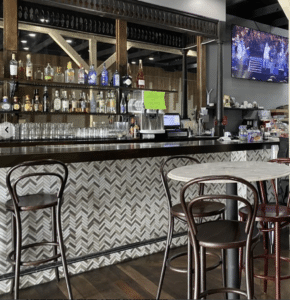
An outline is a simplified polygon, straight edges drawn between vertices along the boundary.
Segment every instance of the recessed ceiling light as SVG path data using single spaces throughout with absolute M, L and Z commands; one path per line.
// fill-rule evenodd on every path
M 131 61 L 132 64 L 136 64 L 136 61 L 134 60 Z
M 27 40 L 21 40 L 21 43 L 26 44 L 27 42 Z
M 71 43 L 74 42 L 70 39 L 67 39 L 66 41 L 67 43 Z
M 41 22 L 45 22 L 45 19 L 43 18 L 40 19 Z
M 27 51 L 30 49 L 27 47 L 22 48 Z
M 153 55 L 152 57 L 151 55 L 149 58 L 150 61 L 153 61 L 154 59 Z
M 30 38 L 31 37 L 35 37 L 37 35 L 34 33 L 29 33 Z

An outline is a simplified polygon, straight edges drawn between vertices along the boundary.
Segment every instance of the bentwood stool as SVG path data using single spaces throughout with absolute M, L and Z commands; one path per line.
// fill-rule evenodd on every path
M 259 233 L 254 224 L 257 211 L 258 201 L 258 196 L 257 191 L 253 185 L 247 181 L 241 178 L 230 176 L 207 176 L 194 179 L 185 184 L 180 193 L 180 197 L 181 205 L 185 213 L 189 228 L 190 242 L 193 248 L 194 262 L 195 267 L 194 278 L 195 289 L 194 290 L 194 299 L 200 299 L 212 294 L 221 293 L 236 293 L 244 296 L 248 299 L 253 299 L 252 279 L 251 275 L 252 261 L 251 255 L 252 251 L 252 243 L 259 239 Z M 245 247 L 246 265 L 245 264 L 246 280 L 246 290 L 234 288 L 225 287 L 206 290 L 206 271 L 205 273 L 206 257 L 205 253 L 206 248 L 219 249 L 236 249 L 241 247 Z M 207 221 L 197 225 L 195 221 L 196 216 L 195 211 L 195 206 L 199 203 L 205 201 L 215 200 L 220 199 L 236 201 L 245 205 L 249 216 L 246 222 L 235 220 L 225 220 Z M 201 183 L 213 183 L 222 181 L 240 183 L 247 187 L 253 193 L 253 206 L 249 200 L 239 196 L 222 194 L 201 195 L 191 199 L 189 203 L 186 202 L 188 189 L 193 186 L 197 186 Z
M 168 206 L 168 228 L 166 244 L 162 268 L 157 293 L 156 299 L 160 298 L 161 291 L 165 275 L 165 272 L 167 267 L 173 271 L 187 274 L 188 298 L 192 298 L 192 257 L 191 255 L 192 251 L 191 244 L 188 242 L 188 249 L 186 252 L 182 252 L 169 257 L 169 252 L 173 234 L 175 221 L 176 220 L 186 223 L 185 214 L 180 204 L 173 205 L 167 174 L 169 173 L 170 169 L 169 167 L 172 162 L 179 160 L 185 161 L 185 165 L 189 163 L 193 164 L 200 163 L 195 159 L 188 156 L 176 156 L 166 159 L 162 164 L 160 169 L 162 182 L 164 187 Z M 194 212 L 198 218 L 217 216 L 224 218 L 225 206 L 224 204 L 216 201 L 203 201 L 194 207 Z M 170 264 L 173 260 L 184 255 L 188 255 L 188 265 L 186 269 L 174 267 Z M 208 271 L 213 269 L 220 265 L 221 263 L 220 257 L 218 257 L 218 263 L 207 268 Z M 199 184 L 199 194 L 202 194 L 204 189 L 204 184 Z M 226 281 L 225 274 L 225 264 L 222 264 L 223 268 L 223 274 L 224 282 Z M 207 253 L 207 255 L 216 256 L 214 253 Z M 224 261 L 224 252 L 222 256 L 222 261 Z
M 8 254 L 8 261 L 13 265 L 13 269 L 15 273 L 15 278 L 12 283 L 12 292 L 14 284 L 14 298 L 19 299 L 19 288 L 20 266 L 35 266 L 52 261 L 57 261 L 60 257 L 62 261 L 64 275 L 68 291 L 69 298 L 72 299 L 72 295 L 67 266 L 61 226 L 61 208 L 63 200 L 63 194 L 68 176 L 68 169 L 65 164 L 59 161 L 51 160 L 41 160 L 22 163 L 14 167 L 9 170 L 6 179 L 7 186 L 12 200 L 7 201 L 5 205 L 7 210 L 12 212 L 12 233 L 13 251 Z M 43 241 L 23 246 L 22 231 L 21 212 L 37 211 L 51 208 L 52 218 L 52 241 Z M 21 186 L 20 182 L 26 185 L 32 180 L 36 181 L 45 176 L 46 181 L 51 178 L 57 180 L 58 190 L 57 194 L 41 193 L 26 195 L 19 195 L 18 190 Z M 22 261 L 22 253 L 29 248 L 43 247 L 44 246 L 51 246 L 53 251 L 52 256 L 33 261 Z M 59 276 L 58 269 L 56 266 L 55 271 L 57 280 L 59 281 Z M 34 167 L 41 168 L 41 171 L 35 171 Z M 22 172 L 20 177 L 15 174 Z M 48 169 L 53 171 L 44 171 Z M 59 254 L 57 250 L 59 247 Z
M 278 196 L 275 185 L 275 180 L 271 180 L 272 185 L 275 197 L 275 203 L 271 204 L 267 203 L 267 196 L 265 190 L 265 186 L 262 181 L 259 184 L 261 191 L 262 204 L 258 206 L 256 221 L 261 223 L 260 231 L 263 233 L 263 242 L 264 254 L 255 256 L 254 259 L 264 259 L 264 275 L 254 274 L 254 277 L 263 279 L 264 285 L 264 292 L 267 293 L 267 281 L 270 280 L 275 282 L 276 295 L 276 299 L 281 299 L 281 290 L 280 285 L 282 280 L 290 278 L 290 275 L 281 276 L 280 269 L 281 260 L 290 263 L 290 258 L 281 256 L 280 251 L 280 233 L 281 229 L 290 223 L 290 206 L 289 195 L 288 197 L 287 206 L 279 205 Z M 274 232 L 275 253 L 271 254 L 269 250 L 269 232 Z M 268 276 L 268 263 L 269 259 L 274 259 L 275 263 L 275 276 Z M 270 161 L 270 162 L 290 165 L 290 158 L 279 158 Z M 244 220 L 248 218 L 248 213 L 243 207 L 239 212 L 241 219 Z M 240 256 L 240 269 L 244 268 Z M 270 225 L 274 223 L 274 228 Z

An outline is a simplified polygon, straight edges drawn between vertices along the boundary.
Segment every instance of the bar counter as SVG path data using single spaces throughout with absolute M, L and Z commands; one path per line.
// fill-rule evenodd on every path
M 279 145 L 279 141 L 275 140 L 253 143 L 247 143 L 235 141 L 227 142 L 221 142 L 215 139 L 205 139 L 201 140 L 192 140 L 155 142 L 146 140 L 115 142 L 90 144 L 85 142 L 68 144 L 54 144 L 50 145 L 42 144 L 29 146 L 27 142 L 22 147 L 20 142 L 16 147 L 0 147 L 0 167 L 10 167 L 28 160 L 35 160 L 48 158 L 61 160 L 66 163 L 70 163 L 96 161 L 117 160 L 139 158 L 165 156 L 170 156 L 184 154 L 188 155 L 193 154 L 213 153 L 220 152 L 240 151 L 255 150 L 270 149 L 272 145 Z
M 271 159 L 271 146 L 279 145 L 279 141 L 271 141 L 256 143 L 222 142 L 203 139 L 204 140 L 170 141 L 155 142 L 149 141 L 134 141 L 94 144 L 87 143 L 81 144 L 37 145 L 33 146 L 26 143 L 24 147 L 11 143 L 12 147 L 0 147 L 0 293 L 8 293 L 10 280 L 13 276 L 11 265 L 7 262 L 6 257 L 11 250 L 11 218 L 4 205 L 9 196 L 5 181 L 7 172 L 10 167 L 24 161 L 48 158 L 58 159 L 67 163 L 69 171 L 69 178 L 64 194 L 64 202 L 62 209 L 63 233 L 67 256 L 69 273 L 75 274 L 109 265 L 128 259 L 152 254 L 164 250 L 167 228 L 167 205 L 160 177 L 159 169 L 163 160 L 169 156 L 186 154 L 192 156 L 202 163 L 222 161 L 266 161 Z M 23 212 L 22 216 L 23 220 L 23 228 L 30 228 L 23 232 L 23 240 L 27 243 L 32 243 L 44 238 L 49 241 L 51 233 L 49 226 L 50 222 L 50 213 L 43 214 Z M 22 270 L 22 274 L 35 274 L 28 276 L 23 276 L 21 280 L 21 288 L 50 281 L 55 279 L 54 270 L 49 267 L 40 266 L 36 269 L 27 268 Z M 56 192 L 54 179 L 44 179 L 30 180 L 29 186 L 20 187 L 19 192 L 32 194 L 38 192 Z M 173 245 L 177 246 L 186 245 L 186 226 L 180 222 L 176 226 L 176 234 L 173 240 Z M 40 258 L 37 251 L 24 253 L 24 259 Z M 183 184 L 177 183 L 173 203 L 178 203 L 178 192 Z M 225 189 L 225 185 L 220 184 L 215 189 L 220 192 Z M 51 249 L 48 248 L 43 252 L 49 257 Z M 180 162 L 171 167 L 177 167 Z

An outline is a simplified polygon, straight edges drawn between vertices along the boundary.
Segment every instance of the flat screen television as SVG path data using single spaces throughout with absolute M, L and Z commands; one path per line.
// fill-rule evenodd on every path
M 232 27 L 231 60 L 231 69 L 232 77 L 255 80 L 259 81 L 274 82 L 288 83 L 288 71 L 289 73 L 288 58 L 289 54 L 288 49 L 288 38 L 256 30 L 241 26 L 235 25 Z

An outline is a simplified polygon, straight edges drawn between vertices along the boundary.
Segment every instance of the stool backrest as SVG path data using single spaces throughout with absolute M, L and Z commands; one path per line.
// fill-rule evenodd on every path
M 190 181 L 184 185 L 180 192 L 180 199 L 183 210 L 184 210 L 189 227 L 190 237 L 193 245 L 197 245 L 196 235 L 198 231 L 198 227 L 195 222 L 194 218 L 200 215 L 194 215 L 192 212 L 193 207 L 200 201 L 209 200 L 209 201 L 214 200 L 221 199 L 237 201 L 243 203 L 247 208 L 249 213 L 245 229 L 245 233 L 248 234 L 247 241 L 249 243 L 251 243 L 252 236 L 254 225 L 255 218 L 257 213 L 258 199 L 258 194 L 256 188 L 250 183 L 244 179 L 232 176 L 207 176 L 203 177 L 197 178 Z M 209 183 L 222 182 L 220 181 L 235 183 L 241 183 L 252 191 L 254 200 L 252 205 L 249 200 L 239 196 L 234 195 L 220 194 L 200 195 L 192 199 L 192 195 L 188 193 L 190 195 L 186 195 L 186 191 L 191 187 L 203 183 Z M 186 206 L 186 199 L 188 196 L 190 200 Z
M 68 177 L 68 169 L 66 165 L 62 162 L 56 160 L 48 159 L 46 160 L 30 161 L 22 163 L 11 168 L 8 172 L 6 178 L 6 183 L 13 202 L 14 208 L 17 209 L 19 201 L 19 196 L 17 193 L 17 186 L 22 180 L 33 177 L 44 176 L 48 176 L 58 178 L 60 182 L 60 186 L 57 195 L 61 205 L 63 194 Z M 13 177 L 13 173 L 20 168 L 25 167 L 40 166 L 44 166 L 46 165 L 51 165 L 61 167 L 62 172 L 57 172 L 55 171 L 51 172 L 47 171 L 41 172 L 24 172 L 24 174 L 14 179 Z
M 169 165 L 174 161 L 176 161 L 180 159 L 182 159 L 186 160 L 186 163 L 180 166 L 186 165 L 190 163 L 193 164 L 197 164 L 200 162 L 197 160 L 189 156 L 174 156 L 165 160 L 162 164 L 160 168 L 161 178 L 164 188 L 165 192 L 169 207 L 172 207 L 172 198 L 169 186 L 167 174 L 174 168 L 169 169 Z
M 273 159 L 268 162 L 270 162 L 282 164 L 286 164 L 286 165 L 290 166 L 290 158 L 276 158 L 278 159 Z M 279 202 L 278 195 L 274 179 L 271 180 L 271 181 L 274 192 L 275 199 L 276 205 L 279 205 Z M 287 199 L 287 206 L 289 209 L 290 205 L 290 194 L 289 192 Z M 262 190 L 262 198 L 263 196 L 266 199 L 265 195 L 263 194 L 266 191 Z

